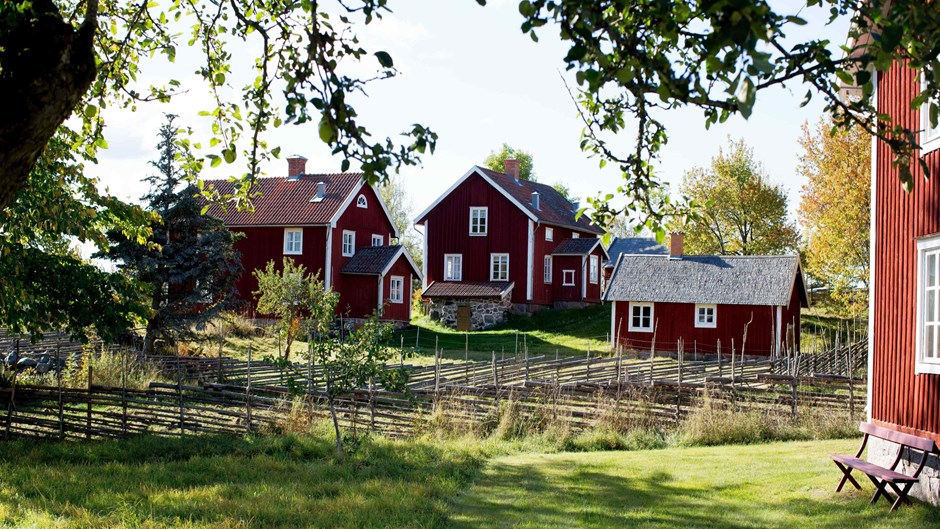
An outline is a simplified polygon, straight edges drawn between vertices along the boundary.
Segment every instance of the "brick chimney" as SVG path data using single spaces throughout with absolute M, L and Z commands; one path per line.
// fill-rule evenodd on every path
M 292 155 L 287 158 L 288 166 L 288 171 L 287 178 L 296 178 L 305 174 L 305 165 L 308 159 L 300 155 Z
M 507 159 L 503 161 L 505 173 L 513 178 L 513 179 L 518 180 L 519 178 L 521 162 L 518 160 L 511 159 Z
M 680 259 L 684 253 L 684 232 L 674 232 L 670 234 L 669 257 L 671 259 Z

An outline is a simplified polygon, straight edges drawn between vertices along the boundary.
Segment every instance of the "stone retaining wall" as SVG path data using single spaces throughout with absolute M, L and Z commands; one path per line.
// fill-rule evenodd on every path
M 429 312 L 429 317 L 433 320 L 439 321 L 445 325 L 456 328 L 458 306 L 469 305 L 471 314 L 471 330 L 481 330 L 505 322 L 512 307 L 509 294 L 500 299 L 463 299 L 435 299 L 430 301 Z
M 911 496 L 936 506 L 940 506 L 940 461 L 936 455 L 930 455 L 926 465 L 920 476 L 920 480 L 912 489 Z M 898 444 L 878 438 L 869 437 L 867 460 L 884 467 L 890 467 L 897 455 Z M 920 451 L 907 451 L 899 465 L 898 471 L 908 475 L 912 475 L 920 461 Z M 847 488 L 852 486 L 848 483 Z M 864 484 L 868 484 L 867 479 Z

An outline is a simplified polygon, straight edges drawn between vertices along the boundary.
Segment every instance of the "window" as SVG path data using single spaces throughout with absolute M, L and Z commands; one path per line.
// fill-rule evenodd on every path
M 918 251 L 917 331 L 915 372 L 940 374 L 940 235 L 917 241 Z
M 383 246 L 384 242 L 384 237 L 381 235 L 373 234 L 372 237 L 372 246 L 374 247 L 379 246 Z
M 470 230 L 469 232 L 471 236 L 485 236 L 488 232 L 488 207 L 470 207 Z
M 590 266 L 589 276 L 591 284 L 597 284 L 599 279 L 599 258 L 595 255 L 591 255 L 589 264 Z
M 551 227 L 546 227 L 545 232 L 545 240 L 548 241 L 553 241 L 553 228 Z
M 575 286 L 575 270 L 563 270 L 563 286 Z
M 931 98 L 921 105 L 921 125 L 920 142 L 922 150 L 922 155 L 940 148 L 940 122 L 936 128 L 930 125 L 930 107 L 939 103 L 936 98 Z M 924 82 L 922 81 L 921 89 L 926 87 Z M 927 75 L 929 74 L 926 70 L 923 74 Z
M 714 305 L 699 304 L 695 306 L 695 327 L 700 328 L 714 328 L 717 326 L 716 319 L 716 306 Z
M 285 228 L 284 233 L 284 255 L 298 255 L 302 254 L 302 242 L 303 230 L 300 228 Z
M 578 239 L 580 236 L 581 235 L 577 232 L 572 232 L 572 239 Z
M 367 200 L 365 196 L 360 194 L 357 198 L 357 202 L 356 203 L 357 207 L 362 208 L 366 208 L 368 207 L 367 202 Z
M 390 293 L 389 300 L 393 303 L 402 303 L 403 301 L 404 278 L 400 276 L 391 276 L 390 281 Z
M 350 231 L 344 230 L 342 238 L 342 255 L 347 257 L 354 255 L 355 251 L 355 231 Z
M 509 270 L 508 266 L 509 262 L 509 254 L 495 254 L 491 254 L 491 260 L 490 281 L 509 281 Z
M 462 254 L 445 254 L 444 275 L 444 280 L 449 281 L 460 281 L 462 278 Z
M 629 305 L 629 314 L 630 316 L 628 330 L 631 332 L 653 332 L 653 303 L 635 303 L 631 302 Z
M 552 283 L 552 269 L 553 261 L 552 256 L 548 255 L 544 257 L 544 264 L 543 277 L 544 283 Z

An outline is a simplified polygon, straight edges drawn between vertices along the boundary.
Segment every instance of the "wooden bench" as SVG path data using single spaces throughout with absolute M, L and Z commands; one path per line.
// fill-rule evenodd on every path
M 933 440 L 895 431 L 868 423 L 861 423 L 860 430 L 864 435 L 861 445 L 855 456 L 843 455 L 830 455 L 838 468 L 844 473 L 835 492 L 841 491 L 847 480 L 857 489 L 861 489 L 860 485 L 851 475 L 852 470 L 857 470 L 865 474 L 877 489 L 869 504 L 875 504 L 882 496 L 892 505 L 890 511 L 896 510 L 902 503 L 911 504 L 908 494 L 913 484 L 917 482 L 930 454 L 937 453 L 937 445 Z M 884 467 L 871 463 L 860 458 L 867 445 L 870 435 L 899 445 L 896 457 L 890 467 Z M 896 471 L 905 449 L 921 451 L 921 460 L 912 476 Z M 897 497 L 893 502 L 887 487 L 890 487 Z

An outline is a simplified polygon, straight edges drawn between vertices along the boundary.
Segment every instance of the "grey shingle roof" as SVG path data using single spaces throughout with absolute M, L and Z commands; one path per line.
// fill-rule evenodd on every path
M 385 246 L 365 247 L 358 249 L 341 270 L 341 273 L 350 274 L 380 275 L 385 269 L 398 255 L 403 246 L 400 245 L 393 245 L 389 246 Z
M 509 291 L 514 287 L 514 282 L 467 282 L 435 281 L 425 289 L 422 296 L 429 298 L 489 298 L 500 297 Z
M 556 255 L 585 255 L 591 253 L 595 247 L 599 244 L 600 240 L 596 238 L 578 238 L 576 239 L 568 239 L 561 241 L 551 254 Z
M 629 238 L 615 238 L 611 243 L 608 249 L 611 265 L 613 265 L 621 254 L 632 255 L 668 255 L 669 251 L 665 245 L 657 243 L 655 238 L 631 237 Z
M 798 280 L 799 288 L 804 289 L 802 281 L 798 256 L 684 256 L 679 260 L 657 255 L 634 255 L 622 254 L 617 263 L 605 296 L 606 301 L 625 301 L 726 304 L 787 305 L 794 282 Z M 806 300 L 805 289 L 802 299 Z

